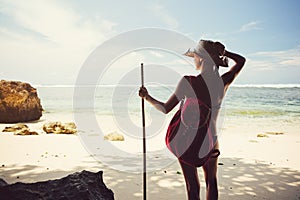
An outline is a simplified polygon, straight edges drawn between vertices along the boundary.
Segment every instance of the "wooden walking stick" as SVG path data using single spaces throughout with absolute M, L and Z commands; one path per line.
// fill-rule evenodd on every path
M 145 120 L 144 103 L 144 98 L 142 98 L 142 119 L 143 135 L 143 199 L 146 200 L 146 193 L 147 195 L 146 188 L 147 188 L 146 185 L 146 143 L 145 126 Z M 143 88 L 144 86 L 144 74 L 143 63 L 141 63 L 141 82 Z

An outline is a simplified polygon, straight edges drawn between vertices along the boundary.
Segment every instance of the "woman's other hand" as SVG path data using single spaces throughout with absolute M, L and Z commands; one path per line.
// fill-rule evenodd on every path
M 215 53 L 219 56 L 224 56 L 225 52 L 225 46 L 221 43 L 219 42 L 215 42 L 214 45 Z
M 148 95 L 148 92 L 146 88 L 144 87 L 140 87 L 139 94 L 140 97 L 145 99 Z

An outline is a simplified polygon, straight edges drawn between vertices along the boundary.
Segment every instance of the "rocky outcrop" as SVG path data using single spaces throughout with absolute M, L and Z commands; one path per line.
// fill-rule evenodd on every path
M 29 127 L 25 124 L 22 124 L 20 123 L 12 126 L 6 127 L 1 131 L 4 132 L 14 132 L 14 135 L 38 135 L 38 133 L 34 131 L 30 131 Z
M 0 200 L 31 200 L 35 199 L 52 200 L 74 200 L 78 199 L 83 200 L 113 200 L 114 196 L 113 192 L 109 189 L 105 185 L 102 178 L 103 172 L 94 173 L 86 171 L 81 172 L 72 174 L 60 179 L 41 182 L 33 183 L 17 183 L 9 185 L 4 181 L 0 179 Z
M 57 121 L 58 122 L 49 122 L 44 124 L 43 126 L 43 130 L 48 134 L 52 133 L 57 134 L 73 134 L 77 133 L 77 128 L 75 124 L 76 123 L 70 122 L 66 123 L 62 123 Z M 12 126 L 5 127 L 2 131 L 3 132 L 13 132 L 15 136 L 16 135 L 38 135 L 38 133 L 34 131 L 31 131 L 27 125 L 25 124 L 19 123 Z
M 75 123 L 71 122 L 67 123 L 55 122 L 49 122 L 43 125 L 43 129 L 46 133 L 65 134 L 75 134 L 77 131 Z
M 38 133 L 34 131 L 30 131 L 29 129 L 24 129 L 14 132 L 14 135 L 19 135 L 23 136 L 28 135 L 38 135 Z
M 16 124 L 12 126 L 5 127 L 2 131 L 3 132 L 14 132 L 22 130 L 29 130 L 29 128 L 26 124 L 18 123 L 20 124 Z
M 7 81 L 1 80 L 0 83 L 0 123 L 12 123 L 25 122 L 29 121 L 38 120 L 42 115 L 42 110 L 43 110 L 41 105 L 40 100 L 37 94 L 37 90 L 30 85 L 31 84 L 15 81 Z
M 115 131 L 116 132 L 112 132 L 104 136 L 104 140 L 113 141 L 124 141 L 124 136 Z

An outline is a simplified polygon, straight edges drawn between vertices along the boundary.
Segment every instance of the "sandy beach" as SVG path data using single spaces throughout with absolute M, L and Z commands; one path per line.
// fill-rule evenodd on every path
M 300 123 L 281 121 L 268 123 L 264 120 L 240 120 L 237 126 L 234 121 L 226 120 L 220 136 L 220 143 L 221 155 L 219 159 L 218 178 L 220 199 L 296 199 L 300 199 L 300 160 L 297 154 L 300 143 Z M 123 170 L 116 170 L 98 161 L 85 149 L 79 136 L 73 135 L 44 134 L 41 127 L 45 122 L 55 120 L 58 116 L 45 114 L 38 122 L 26 123 L 31 130 L 36 130 L 40 135 L 26 136 L 17 136 L 12 133 L 0 133 L 0 146 L 1 150 L 0 157 L 0 177 L 9 183 L 22 182 L 33 182 L 61 178 L 71 173 L 86 170 L 95 172 L 102 170 L 105 184 L 112 189 L 116 200 L 131 199 L 142 199 L 142 174 L 127 172 Z M 178 162 L 174 161 L 158 170 L 152 170 L 147 173 L 147 190 L 148 199 L 186 199 L 185 184 Z M 201 182 L 201 197 L 205 200 L 205 186 L 202 169 L 198 168 Z M 62 121 L 73 121 L 72 115 L 57 114 Z M 128 139 L 125 135 L 125 142 L 111 142 L 115 145 L 124 145 Z M 0 130 L 7 126 L 12 124 L 0 124 Z M 265 137 L 257 137 L 258 134 L 264 134 Z

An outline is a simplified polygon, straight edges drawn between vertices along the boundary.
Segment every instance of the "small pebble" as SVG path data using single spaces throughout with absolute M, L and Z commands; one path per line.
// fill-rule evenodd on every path
M 281 132 L 265 132 L 265 134 L 274 135 L 283 135 L 285 133 Z
M 19 176 L 17 176 L 17 179 L 19 179 Z
M 175 172 L 178 174 L 181 174 L 181 172 L 179 171 Z
M 258 136 L 256 137 L 263 137 L 268 138 L 269 136 L 267 134 L 261 133 L 256 135 Z
M 5 167 L 4 163 L 3 165 L 2 163 L 2 167 Z
M 167 173 L 167 171 L 164 171 L 164 173 Z
M 218 165 L 225 165 L 222 163 L 218 163 Z
M 257 140 L 249 140 L 249 142 L 255 143 L 259 143 L 258 142 Z

